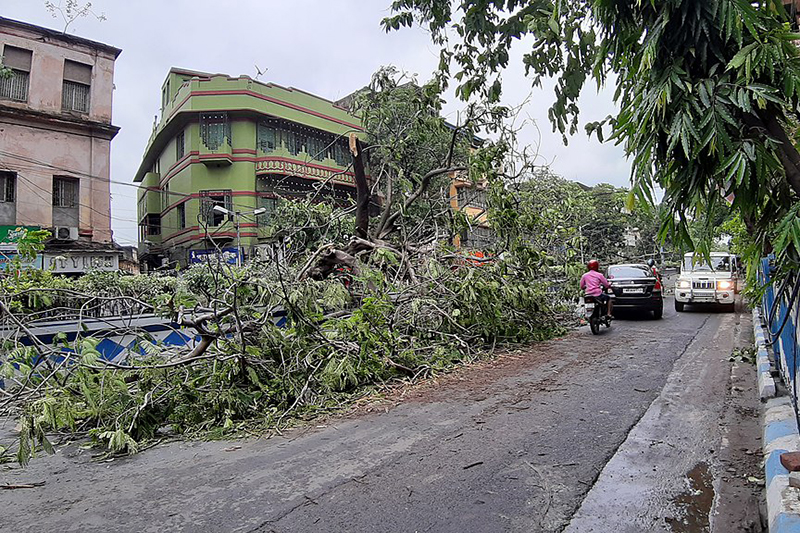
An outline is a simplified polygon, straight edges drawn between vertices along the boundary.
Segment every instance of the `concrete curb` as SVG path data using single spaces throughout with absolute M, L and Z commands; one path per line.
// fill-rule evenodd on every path
M 767 508 L 770 533 L 800 533 L 800 489 L 789 486 L 789 472 L 780 462 L 781 453 L 800 451 L 800 438 L 794 411 L 789 397 L 784 396 L 775 398 L 775 382 L 770 373 L 771 365 L 765 335 L 762 327 L 760 310 L 756 308 L 753 312 L 753 320 L 754 334 L 757 352 L 757 363 L 759 395 L 762 400 L 767 400 L 764 415 L 762 443 L 763 447 Z
M 800 450 L 800 446 L 793 409 L 787 396 L 768 400 L 765 413 L 763 439 L 764 451 L 764 463 L 769 529 L 770 533 L 800 533 L 800 489 L 789 487 L 789 473 L 779 460 L 782 453 Z
M 753 314 L 753 320 L 754 336 L 757 353 L 756 363 L 758 372 L 758 386 L 760 399 L 763 400 L 774 397 L 776 393 L 776 387 L 775 382 L 771 374 L 771 364 L 766 344 L 766 339 L 762 325 L 760 308 L 754 308 L 752 312 Z

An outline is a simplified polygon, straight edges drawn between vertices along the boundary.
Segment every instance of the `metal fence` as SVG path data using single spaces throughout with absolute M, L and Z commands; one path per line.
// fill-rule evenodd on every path
M 775 362 L 783 381 L 790 393 L 792 405 L 796 416 L 800 422 L 800 410 L 798 404 L 798 386 L 796 378 L 800 364 L 800 347 L 798 343 L 798 327 L 800 327 L 800 299 L 797 295 L 800 291 L 800 273 L 794 272 L 782 280 L 774 280 L 774 255 L 763 259 L 759 273 L 759 283 L 766 287 L 762 302 L 763 318 L 765 322 L 768 343 L 774 350 Z

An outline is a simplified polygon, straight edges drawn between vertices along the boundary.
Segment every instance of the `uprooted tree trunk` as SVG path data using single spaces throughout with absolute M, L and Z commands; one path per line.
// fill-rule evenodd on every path
M 356 268 L 357 262 L 356 255 L 362 252 L 368 252 L 378 248 L 393 249 L 384 240 L 397 229 L 396 222 L 409 208 L 425 194 L 434 178 L 443 175 L 467 170 L 467 166 L 456 166 L 452 164 L 455 145 L 460 128 L 454 128 L 450 148 L 445 166 L 431 170 L 424 175 L 415 189 L 395 211 L 391 211 L 394 204 L 391 200 L 391 181 L 387 193 L 388 200 L 384 205 L 378 226 L 371 235 L 369 225 L 370 187 L 366 177 L 364 159 L 364 152 L 361 141 L 351 132 L 349 145 L 353 162 L 356 190 L 356 209 L 354 237 L 343 250 L 337 249 L 332 245 L 325 245 L 317 251 L 301 270 L 298 276 L 301 280 L 307 278 L 320 280 L 326 278 L 339 267 Z M 413 273 L 408 273 L 413 278 Z

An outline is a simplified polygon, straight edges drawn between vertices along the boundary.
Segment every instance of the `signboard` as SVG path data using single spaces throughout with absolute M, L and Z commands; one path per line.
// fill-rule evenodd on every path
M 0 225 L 0 249 L 5 250 L 16 250 L 18 241 L 25 237 L 28 231 L 37 231 L 41 228 L 37 226 L 19 226 L 13 225 L 9 226 L 5 225 Z
M 84 273 L 91 270 L 108 271 L 119 271 L 119 254 L 115 253 L 81 252 L 66 252 L 61 254 L 45 253 L 43 268 L 58 274 L 77 273 Z
M 237 264 L 237 258 L 239 253 L 237 248 L 225 248 L 221 250 L 216 249 L 194 250 L 189 250 L 189 259 L 191 264 L 212 262 L 214 263 L 223 262 L 233 265 Z
M 4 250 L 0 250 L 0 271 L 4 271 L 14 267 L 12 267 L 19 254 L 14 251 Z M 33 261 L 21 261 L 20 266 L 23 269 L 41 269 L 43 262 L 43 256 L 38 254 Z

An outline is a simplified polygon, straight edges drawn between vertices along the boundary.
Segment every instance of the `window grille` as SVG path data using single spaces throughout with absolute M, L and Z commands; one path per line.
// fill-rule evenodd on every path
M 486 209 L 487 205 L 486 190 L 477 189 L 472 187 L 458 187 L 458 204 L 459 208 L 469 207 Z
M 231 144 L 231 134 L 230 125 L 226 113 L 209 113 L 200 115 L 201 138 L 205 146 L 210 150 L 218 150 L 224 143 Z
M 156 214 L 148 214 L 147 219 L 146 234 L 152 236 L 161 235 L 161 219 L 160 215 Z
M 334 145 L 334 155 L 333 159 L 336 161 L 339 166 L 346 167 L 350 165 L 352 161 L 350 152 L 349 151 L 349 146 L 344 142 L 339 142 Z
M 185 132 L 181 131 L 178 135 L 176 139 L 176 161 L 177 161 L 183 158 L 185 154 Z
M 232 195 L 230 190 L 223 190 L 219 191 L 200 191 L 201 197 L 201 216 L 206 226 L 218 226 L 222 224 L 228 215 L 215 210 L 214 207 L 218 205 L 229 211 L 233 211 L 232 200 Z
M 71 178 L 66 178 L 54 177 L 53 182 L 53 206 L 60 208 L 73 208 L 77 206 L 77 198 L 78 180 Z
M 268 226 L 270 223 L 274 215 L 277 208 L 277 199 L 270 197 L 259 197 L 258 202 L 258 207 L 266 210 L 265 212 L 257 216 L 257 223 L 261 226 Z
M 170 194 L 169 185 L 167 182 L 162 189 L 161 194 L 161 211 L 166 210 L 170 203 Z
M 168 79 L 162 89 L 162 105 L 161 107 L 162 111 L 166 108 L 170 100 L 169 96 L 170 94 L 170 80 Z
M 265 153 L 272 153 L 276 148 L 278 137 L 278 131 L 274 126 L 259 122 L 257 132 L 257 149 Z
M 309 134 L 306 138 L 307 149 L 306 151 L 311 158 L 320 161 L 324 159 L 325 153 L 325 147 L 326 143 L 320 138 Z
M 16 190 L 16 175 L 11 172 L 0 172 L 0 202 L 15 202 Z
M 178 229 L 186 229 L 186 214 L 185 209 L 186 205 L 185 202 L 178 205 L 177 207 Z
M 63 84 L 62 101 L 62 111 L 72 111 L 82 113 L 89 113 L 90 86 L 80 83 L 64 80 Z
M 495 233 L 492 229 L 478 226 L 470 229 L 467 233 L 464 240 L 467 247 L 473 249 L 486 249 L 492 247 L 496 242 L 497 238 Z
M 32 51 L 7 45 L 5 45 L 2 54 L 2 62 L 4 66 L 10 69 L 12 75 L 10 78 L 0 79 L 0 98 L 23 102 L 27 102 L 29 89 L 29 74 L 31 69 L 32 59 Z
M 29 78 L 29 73 L 15 69 L 11 69 L 12 76 L 8 78 L 0 79 L 0 98 L 9 99 L 14 101 L 27 102 L 28 98 Z

